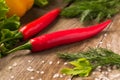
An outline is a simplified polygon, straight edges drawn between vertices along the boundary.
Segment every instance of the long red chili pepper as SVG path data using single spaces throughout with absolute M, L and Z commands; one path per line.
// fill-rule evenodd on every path
M 56 9 L 55 9 L 51 11 L 39 18 L 34 21 L 33 21 L 26 25 L 21 28 L 20 28 L 19 32 L 22 33 L 24 41 L 25 40 L 26 40 L 30 38 L 41 31 L 43 29 L 47 27 L 50 23 L 54 21 L 59 14 L 60 13 L 60 9 L 58 8 Z
M 32 39 L 28 42 L 27 43 L 12 50 L 7 53 L 9 53 L 19 50 L 25 49 L 29 49 L 33 52 L 36 52 L 52 48 L 60 45 L 67 44 L 71 43 L 76 42 L 87 39 L 96 35 L 104 29 L 107 25 L 111 23 L 111 20 L 108 20 L 104 22 L 103 23 L 92 26 L 85 28 L 80 28 L 67 30 L 55 32 L 53 33 L 43 35 Z
M 55 20 L 59 14 L 61 10 L 60 8 L 55 8 L 57 9 L 54 9 L 51 11 L 47 13 L 41 17 L 27 24 L 19 29 L 17 35 L 16 33 L 15 37 L 1 41 L 3 42 L 0 43 L 4 42 L 14 39 L 19 39 L 23 38 L 21 39 L 25 40 L 29 39 L 38 33 L 45 28 Z

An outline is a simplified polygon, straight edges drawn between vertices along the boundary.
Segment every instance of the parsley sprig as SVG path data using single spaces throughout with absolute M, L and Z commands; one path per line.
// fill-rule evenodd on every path
M 16 42 L 17 44 L 18 40 L 12 40 L 5 42 L 3 41 L 10 38 L 12 38 L 16 35 L 17 31 L 20 26 L 20 18 L 17 16 L 13 15 L 13 16 L 8 18 L 7 15 L 7 11 L 8 13 L 9 9 L 6 4 L 5 1 L 6 0 L 0 0 L 0 57 L 2 57 L 7 54 L 4 53 L 9 50 L 10 48 L 11 50 L 11 46 L 12 48 L 15 44 Z

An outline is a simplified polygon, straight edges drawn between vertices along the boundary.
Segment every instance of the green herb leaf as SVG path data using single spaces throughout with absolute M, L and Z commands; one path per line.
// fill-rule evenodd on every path
M 118 0 L 64 0 L 69 3 L 73 2 L 72 3 L 71 5 L 67 7 L 62 10 L 61 15 L 62 16 L 69 18 L 71 18 L 76 17 L 81 19 L 81 21 L 92 21 L 90 20 L 94 21 L 99 22 L 101 21 L 112 17 L 120 11 L 120 1 Z
M 46 6 L 48 4 L 48 0 L 35 0 L 35 5 L 39 6 L 40 7 Z
M 88 18 L 88 16 L 90 12 L 90 10 L 85 10 L 81 15 L 80 21 L 83 22 L 84 21 L 87 16 Z
M 20 41 L 15 39 L 13 40 L 12 40 L 2 43 L 0 43 L 1 44 L 0 47 L 0 54 L 1 54 L 4 55 L 2 54 L 6 55 L 6 52 L 10 49 L 18 42 Z M 2 29 L 1 32 L 1 41 L 5 41 L 3 40 L 14 38 L 15 34 L 16 36 L 17 31 L 11 31 L 8 29 Z
M 5 52 L 12 48 L 15 44 L 16 43 L 20 40 L 16 39 L 18 40 L 11 40 L 10 39 L 14 38 L 15 34 L 16 34 L 18 29 L 20 27 L 20 23 L 19 19 L 20 21 L 19 17 L 15 16 L 15 15 L 11 17 L 7 18 L 6 13 L 7 15 L 8 10 L 9 10 L 5 2 L 5 0 L 0 0 L 0 57 L 2 57 L 2 56 L 7 54 Z M 11 41 L 6 41 L 5 40 L 9 40 Z M 2 42 L 4 41 L 5 41 L 6 42 Z
M 99 48 L 93 49 L 95 48 L 91 48 L 87 51 L 82 52 L 75 54 L 59 54 L 58 56 L 63 59 L 69 60 L 72 61 L 70 60 L 75 60 L 81 58 L 85 58 L 90 61 L 90 62 L 94 68 L 94 69 L 98 66 L 102 66 L 113 65 L 117 65 L 120 69 L 120 55 L 117 54 L 110 50 L 103 48 Z
M 16 33 L 16 31 L 11 31 L 8 29 L 2 29 L 1 32 L 1 41 L 5 39 L 14 37 Z
M 20 26 L 20 18 L 19 17 L 14 15 L 15 16 L 13 16 L 9 18 L 7 18 L 2 21 L 1 22 L 0 24 L 1 26 L 0 25 L 1 29 L 8 29 L 12 31 L 18 29 Z
M 73 61 L 72 61 L 69 63 L 75 67 L 73 69 L 65 68 L 61 70 L 61 72 L 67 74 L 75 76 L 78 75 L 82 77 L 88 76 L 90 73 L 92 69 L 92 67 L 90 63 L 87 59 L 83 58 L 80 58 L 80 59 Z
M 8 8 L 5 3 L 5 0 L 0 0 L 0 21 L 6 17 L 7 16 L 5 16 L 8 11 Z

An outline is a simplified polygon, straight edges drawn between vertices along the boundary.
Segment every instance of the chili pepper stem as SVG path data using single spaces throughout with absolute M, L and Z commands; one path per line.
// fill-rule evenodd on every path
M 31 49 L 31 45 L 30 42 L 28 42 L 24 44 L 13 49 L 7 52 L 7 54 L 20 50 Z

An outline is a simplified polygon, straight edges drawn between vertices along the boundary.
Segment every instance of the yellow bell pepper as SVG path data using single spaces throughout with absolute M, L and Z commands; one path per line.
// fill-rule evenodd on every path
M 15 14 L 20 17 L 21 17 L 31 8 L 34 3 L 34 0 L 6 0 L 6 3 L 9 8 L 9 11 L 7 15 L 10 16 L 14 15 Z

